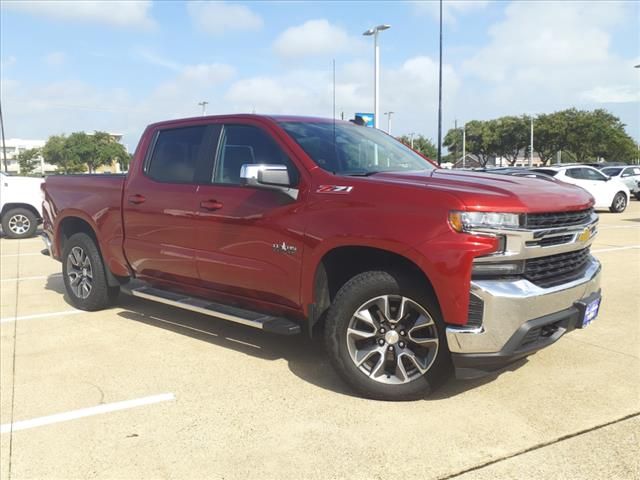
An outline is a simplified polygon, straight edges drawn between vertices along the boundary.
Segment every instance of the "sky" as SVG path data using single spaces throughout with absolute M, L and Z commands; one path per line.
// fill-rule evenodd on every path
M 381 113 L 393 110 L 392 133 L 396 135 L 413 132 L 437 138 L 438 63 L 438 3 L 434 1 L 217 2 L 127 1 L 2 1 L 0 9 L 0 94 L 7 138 L 45 139 L 53 134 L 100 130 L 123 134 L 126 147 L 133 150 L 145 126 L 154 121 L 200 115 L 200 101 L 208 101 L 207 114 L 237 113 L 299 114 L 329 117 L 333 115 L 333 59 L 336 65 L 336 110 L 349 118 L 356 112 L 373 111 L 373 39 L 362 35 L 366 29 L 386 22 L 392 28 L 381 33 L 380 127 L 387 129 L 387 118 Z M 546 113 L 572 107 L 584 109 L 604 108 L 621 118 L 631 136 L 640 141 L 640 67 L 640 14 L 640 1 L 444 1 L 443 94 L 443 131 L 470 120 L 512 115 Z

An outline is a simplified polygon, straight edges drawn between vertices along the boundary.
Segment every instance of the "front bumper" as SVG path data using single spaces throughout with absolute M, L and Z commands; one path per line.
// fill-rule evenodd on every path
M 482 326 L 476 328 L 448 327 L 446 331 L 447 339 L 458 378 L 476 378 L 500 369 L 513 362 L 553 343 L 566 333 L 574 328 L 579 318 L 579 312 L 574 303 L 600 290 L 601 265 L 595 258 L 590 257 L 589 262 L 582 276 L 568 283 L 549 288 L 538 287 L 524 278 L 510 281 L 500 280 L 480 280 L 471 282 L 471 292 L 484 302 Z

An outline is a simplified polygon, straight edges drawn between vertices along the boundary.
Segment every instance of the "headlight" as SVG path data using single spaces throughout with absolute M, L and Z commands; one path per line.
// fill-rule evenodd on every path
M 523 273 L 524 269 L 524 262 L 520 261 L 513 261 L 515 262 L 474 263 L 472 269 L 472 276 L 476 277 L 481 276 L 519 275 Z
M 518 228 L 520 225 L 520 218 L 519 214 L 509 213 L 481 212 L 468 212 L 452 211 L 449 215 L 449 222 L 452 228 L 458 232 L 467 232 L 476 229 L 507 229 Z

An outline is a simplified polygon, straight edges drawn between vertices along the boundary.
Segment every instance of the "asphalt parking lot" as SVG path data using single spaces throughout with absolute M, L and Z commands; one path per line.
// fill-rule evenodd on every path
M 41 239 L 0 240 L 1 262 L 1 478 L 188 478 L 227 479 L 254 478 L 363 479 L 386 478 L 640 478 L 640 202 L 633 200 L 624 214 L 601 213 L 600 233 L 591 251 L 603 262 L 603 303 L 599 318 L 587 329 L 570 333 L 554 345 L 494 378 L 469 382 L 451 381 L 429 399 L 408 403 L 386 403 L 355 398 L 331 369 L 318 342 L 270 335 L 245 327 L 121 295 L 117 308 L 97 313 L 76 312 L 64 299 L 60 264 L 41 254 Z

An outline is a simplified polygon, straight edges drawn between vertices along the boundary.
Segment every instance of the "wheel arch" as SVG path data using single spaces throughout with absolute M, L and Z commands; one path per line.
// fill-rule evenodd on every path
M 382 270 L 410 276 L 422 285 L 433 297 L 437 303 L 438 299 L 433 284 L 425 272 L 420 268 L 416 262 L 403 253 L 389 249 L 363 245 L 340 245 L 325 252 L 315 266 L 311 289 L 308 315 L 309 325 L 309 334 L 311 334 L 314 326 L 321 324 L 332 301 L 338 291 L 347 281 L 360 273 L 372 270 Z
M 59 220 L 56 230 L 55 238 L 57 239 L 58 256 L 62 259 L 62 253 L 65 247 L 65 243 L 75 234 L 80 233 L 86 233 L 94 242 L 102 260 L 107 278 L 107 282 L 109 286 L 120 286 L 123 282 L 116 277 L 111 271 L 105 261 L 103 251 L 96 230 L 89 220 L 79 215 L 68 215 Z
M 42 219 L 40 212 L 32 205 L 27 203 L 11 202 L 13 203 L 8 203 L 3 206 L 2 211 L 0 215 L 3 219 L 6 214 L 12 210 L 22 208 L 31 211 L 36 217 L 40 222 Z

